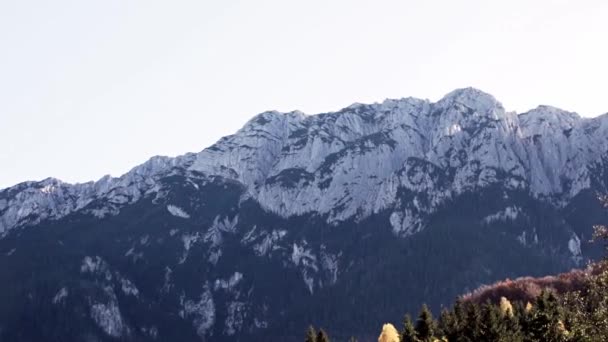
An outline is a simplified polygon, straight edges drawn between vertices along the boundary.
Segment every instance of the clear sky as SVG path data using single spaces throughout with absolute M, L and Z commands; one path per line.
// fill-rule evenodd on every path
M 1 0 L 0 9 L 0 189 L 25 180 L 40 180 L 50 175 L 72 183 L 93 180 L 107 173 L 117 176 L 154 155 L 173 155 L 199 151 L 241 127 L 253 115 L 268 110 L 289 111 L 299 109 L 309 114 L 337 110 L 354 102 L 369 102 L 411 96 L 436 100 L 455 88 L 474 86 L 495 95 L 508 110 L 525 111 L 541 104 L 549 104 L 590 117 L 608 112 L 608 0 L 458 0 L 369 0 L 243 1 L 233 0 L 159 1 Z

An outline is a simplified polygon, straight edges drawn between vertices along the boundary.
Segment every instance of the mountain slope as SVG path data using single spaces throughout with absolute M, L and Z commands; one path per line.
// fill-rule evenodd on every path
M 119 178 L 105 177 L 96 182 L 72 185 L 53 179 L 23 183 L 0 191 L 0 277 L 4 307 L 0 311 L 0 333 L 6 340 L 33 339 L 53 335 L 57 340 L 108 339 L 139 340 L 166 339 L 269 340 L 269 336 L 298 338 L 308 323 L 327 324 L 339 332 L 367 332 L 407 310 L 415 311 L 424 297 L 434 309 L 449 303 L 456 296 L 481 284 L 508 277 L 555 273 L 581 264 L 596 252 L 588 242 L 592 224 L 606 223 L 606 215 L 597 198 L 606 192 L 607 117 L 588 119 L 545 105 L 523 114 L 509 113 L 490 95 L 471 88 L 455 90 L 436 103 L 410 98 L 369 105 L 355 104 L 337 112 L 308 116 L 298 112 L 287 113 L 267 112 L 254 117 L 242 129 L 201 152 L 173 158 L 155 157 Z M 67 323 L 77 321 L 83 328 L 71 329 Z

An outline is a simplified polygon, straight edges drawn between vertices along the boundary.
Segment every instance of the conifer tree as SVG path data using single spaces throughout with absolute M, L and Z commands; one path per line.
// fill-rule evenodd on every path
M 458 298 L 455 303 L 453 309 L 455 318 L 457 322 L 464 322 L 466 319 L 466 308 L 464 303 L 462 299 Z
M 559 304 L 554 294 L 550 292 L 543 291 L 537 298 L 532 314 L 528 329 L 527 334 L 530 339 L 538 341 L 555 342 L 563 341 L 565 337 L 563 332 L 558 329 L 561 316 Z
M 513 315 L 511 317 L 507 316 L 503 317 L 503 321 L 506 337 L 504 340 L 505 341 L 519 342 L 523 340 L 521 321 L 518 315 L 518 311 L 514 307 L 512 311 Z M 523 306 L 520 306 L 522 309 L 523 311 Z
M 426 304 L 423 304 L 422 308 L 415 326 L 416 336 L 419 341 L 424 342 L 432 342 L 434 339 L 434 331 L 435 333 L 434 321 L 431 313 Z
M 404 317 L 402 330 L 400 336 L 401 342 L 416 342 L 416 331 L 413 323 L 409 314 L 408 314 Z
M 501 341 L 505 334 L 504 327 L 502 320 L 500 316 L 500 309 L 488 301 L 482 308 L 482 316 L 479 335 L 484 341 Z
M 461 298 L 458 298 L 455 303 L 453 309 L 455 322 L 457 327 L 457 334 L 460 336 L 464 325 L 466 324 L 467 320 L 466 306 Z
M 515 304 L 514 311 L 515 315 L 513 324 L 517 327 L 521 335 L 527 335 L 527 333 L 530 329 L 531 322 L 533 311 L 533 307 L 531 303 L 527 302 L 526 303 L 522 302 L 516 302 Z
M 460 333 L 459 325 L 456 317 L 456 313 L 448 310 L 447 309 L 443 309 L 440 316 L 439 323 L 438 331 L 438 335 L 444 336 L 448 341 L 456 341 Z
M 469 342 L 476 342 L 480 341 L 481 331 L 481 315 L 480 310 L 478 305 L 474 303 L 469 303 L 466 307 L 466 316 L 460 336 L 462 341 Z
M 312 325 L 308 328 L 306 337 L 305 342 L 317 342 L 317 334 L 313 326 Z
M 316 342 L 328 342 L 330 341 L 328 336 L 326 332 L 322 329 L 320 329 L 318 333 L 316 338 Z

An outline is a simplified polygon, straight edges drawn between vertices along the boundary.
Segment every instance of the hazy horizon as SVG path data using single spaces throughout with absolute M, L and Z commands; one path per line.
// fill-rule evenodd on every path
M 119 176 L 155 155 L 173 156 L 203 150 L 223 136 L 233 133 L 255 114 L 269 110 L 285 112 L 299 110 L 308 114 L 336 111 L 351 104 L 380 102 L 387 98 L 416 97 L 435 101 L 454 89 L 472 86 L 494 95 L 509 111 L 523 112 L 541 105 L 550 105 L 591 118 L 608 112 L 608 101 L 601 86 L 608 77 L 608 49 L 602 42 L 608 34 L 602 19 L 608 16 L 608 3 L 601 1 L 515 1 L 491 3 L 480 0 L 468 0 L 457 3 L 442 1 L 351 1 L 291 3 L 279 1 L 227 1 L 219 3 L 180 1 L 166 5 L 160 1 L 135 1 L 127 3 L 118 0 L 99 3 L 25 1 L 0 3 L 0 110 L 1 144 L 6 147 L 0 157 L 0 189 L 25 181 L 54 177 L 70 183 L 96 180 L 106 174 Z

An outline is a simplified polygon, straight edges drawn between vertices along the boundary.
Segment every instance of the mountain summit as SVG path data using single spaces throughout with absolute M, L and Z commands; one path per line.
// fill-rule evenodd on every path
M 134 340 L 160 338 L 231 340 L 245 337 L 267 341 L 267 336 L 298 337 L 309 322 L 349 331 L 371 329 L 426 301 L 435 309 L 450 302 L 455 296 L 481 284 L 508 277 L 554 273 L 581 264 L 595 254 L 590 239 L 592 225 L 605 222 L 607 218 L 598 198 L 607 193 L 608 117 L 589 118 L 544 105 L 523 114 L 508 112 L 493 96 L 473 88 L 456 89 L 437 102 L 407 98 L 371 104 L 355 104 L 336 112 L 317 114 L 266 112 L 255 116 L 238 131 L 198 153 L 189 153 L 175 158 L 155 157 L 120 177 L 73 185 L 49 178 L 39 182 L 26 182 L 0 191 L 0 278 L 7 284 L 0 301 L 7 304 L 0 309 L 0 336 L 4 341 L 50 329 L 65 341 L 85 338 Z M 82 331 L 72 331 L 64 326 L 70 319 L 82 325 Z M 28 317 L 33 305 L 51 316 Z M 34 329 L 27 329 L 22 319 L 31 320 Z

